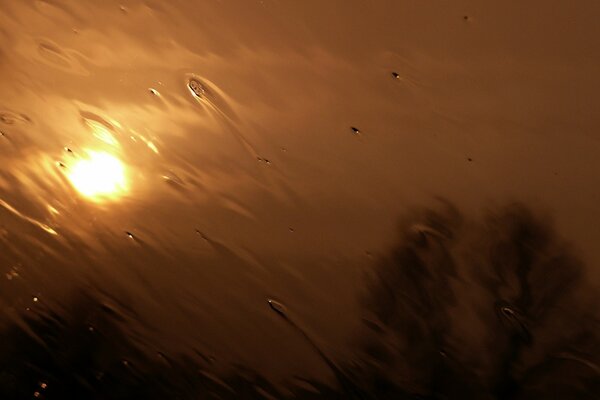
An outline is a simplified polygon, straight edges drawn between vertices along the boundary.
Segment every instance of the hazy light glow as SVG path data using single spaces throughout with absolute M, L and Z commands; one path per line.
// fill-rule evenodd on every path
M 86 151 L 87 156 L 76 161 L 69 171 L 68 178 L 78 192 L 84 196 L 93 200 L 113 199 L 122 195 L 127 189 L 127 183 L 124 164 L 117 158 L 106 152 L 90 151 Z

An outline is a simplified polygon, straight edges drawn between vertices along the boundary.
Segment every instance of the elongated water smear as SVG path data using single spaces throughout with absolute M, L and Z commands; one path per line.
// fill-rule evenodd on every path
M 352 399 L 364 399 L 365 395 L 353 384 L 349 378 L 336 363 L 327 356 L 310 336 L 288 315 L 287 308 L 281 303 L 272 299 L 268 299 L 269 306 L 289 324 L 293 329 L 297 331 L 316 352 L 332 371 L 340 384 L 345 395 Z
M 15 215 L 28 222 L 42 229 L 48 233 L 54 235 L 59 234 L 55 230 L 48 226 L 34 219 L 23 214 L 8 203 L 1 199 L 0 200 L 0 205 Z

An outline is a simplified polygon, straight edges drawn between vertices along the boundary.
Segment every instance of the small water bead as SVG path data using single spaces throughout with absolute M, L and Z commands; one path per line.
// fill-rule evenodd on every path
M 359 129 L 353 126 L 350 127 L 350 128 L 353 133 L 357 135 L 361 133 Z
M 7 279 L 8 280 L 12 280 L 18 277 L 19 276 L 18 272 L 14 269 L 12 269 L 12 270 L 6 273 L 5 275 Z
M 268 299 L 268 303 L 271 308 L 276 312 L 281 315 L 285 317 L 287 317 L 287 310 L 285 306 L 281 303 L 277 301 L 272 299 Z
M 24 123 L 31 123 L 31 119 L 26 115 L 24 114 L 20 114 L 8 111 L 3 111 L 5 112 L 0 112 L 0 122 L 1 122 L 7 125 L 12 125 Z
M 197 80 L 193 78 L 191 78 L 188 82 L 188 87 L 193 94 L 197 97 L 202 97 L 206 92 L 204 86 Z
M 511 308 L 507 307 L 501 307 L 501 310 L 506 316 L 510 317 L 514 317 L 515 313 Z

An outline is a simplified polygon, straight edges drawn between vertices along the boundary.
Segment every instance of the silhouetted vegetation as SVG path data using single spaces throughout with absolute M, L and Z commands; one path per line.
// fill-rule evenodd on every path
M 262 399 L 266 398 L 333 399 L 471 398 L 475 399 L 592 398 L 600 392 L 600 345 L 597 315 L 598 303 L 593 291 L 586 286 L 582 264 L 546 223 L 523 206 L 516 205 L 490 212 L 482 220 L 468 220 L 449 204 L 442 211 L 423 210 L 402 221 L 398 241 L 389 252 L 378 259 L 364 297 L 366 334 L 359 334 L 355 360 L 331 360 L 311 342 L 335 373 L 340 385 L 333 388 L 314 382 L 295 385 L 284 395 L 263 377 L 241 366 L 219 373 L 208 358 L 175 358 L 145 349 L 131 337 L 125 317 L 104 302 L 89 295 L 76 295 L 69 310 L 32 312 L 0 333 L 0 399 L 45 399 Z M 273 303 L 272 308 L 292 324 L 281 304 Z

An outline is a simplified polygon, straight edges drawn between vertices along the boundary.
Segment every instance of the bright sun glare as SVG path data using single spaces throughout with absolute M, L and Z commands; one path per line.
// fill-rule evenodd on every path
M 127 189 L 127 185 L 124 166 L 118 158 L 106 152 L 86 151 L 87 156 L 78 160 L 70 169 L 68 177 L 76 190 L 84 196 L 96 200 L 117 197 Z

